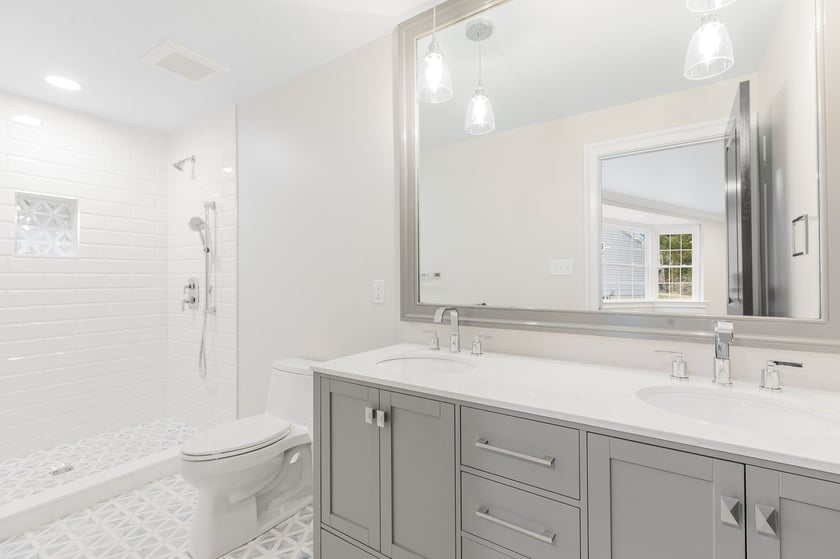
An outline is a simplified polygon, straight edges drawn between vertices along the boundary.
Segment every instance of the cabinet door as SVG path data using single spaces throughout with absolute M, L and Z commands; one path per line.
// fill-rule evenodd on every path
M 747 523 L 748 553 L 751 558 L 772 559 L 840 559 L 840 484 L 753 467 L 747 467 Z
M 322 378 L 321 390 L 321 517 L 323 522 L 346 535 L 376 550 L 380 549 L 380 527 L 379 430 L 374 421 L 367 423 L 366 409 L 375 410 L 379 404 L 379 391 L 360 385 Z
M 588 439 L 589 469 L 589 551 L 591 559 L 745 559 L 744 506 L 744 465 L 591 434 Z
M 453 405 L 416 397 L 382 391 L 380 407 L 386 414 L 386 421 L 381 440 L 382 505 L 382 553 L 394 559 L 455 559 L 457 543 L 455 529 L 455 426 Z

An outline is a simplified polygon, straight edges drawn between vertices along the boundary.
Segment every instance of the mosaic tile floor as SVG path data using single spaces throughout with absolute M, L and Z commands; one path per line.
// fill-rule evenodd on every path
M 0 543 L 0 558 L 10 559 L 189 559 L 188 548 L 189 526 L 196 500 L 196 491 L 179 476 L 173 476 L 147 485 L 141 488 Z M 222 559 L 312 559 L 312 509 L 308 508 L 290 519 L 227 555 Z
M 168 418 L 161 418 L 152 422 L 140 424 L 117 431 L 105 433 L 96 437 L 83 439 L 71 444 L 63 444 L 48 450 L 38 451 L 24 457 L 0 461 L 0 505 L 16 499 L 25 498 L 41 492 L 129 462 L 181 444 L 197 431 L 188 425 Z M 73 465 L 73 470 L 57 475 L 51 475 L 50 470 L 62 464 Z

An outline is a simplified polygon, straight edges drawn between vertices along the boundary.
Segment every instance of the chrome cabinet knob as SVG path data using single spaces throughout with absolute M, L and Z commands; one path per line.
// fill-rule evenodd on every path
M 735 527 L 740 527 L 742 520 L 742 502 L 739 498 L 720 495 L 720 519 L 723 524 Z
M 778 510 L 774 507 L 765 505 L 755 504 L 755 520 L 756 524 L 755 528 L 758 533 L 763 535 L 775 537 L 778 535 Z

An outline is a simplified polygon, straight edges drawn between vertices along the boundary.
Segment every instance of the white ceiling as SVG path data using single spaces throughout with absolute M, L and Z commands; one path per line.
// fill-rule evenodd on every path
M 495 23 L 496 31 L 484 46 L 484 83 L 494 108 L 499 131 L 605 108 L 750 74 L 756 72 L 784 2 L 807 4 L 802 0 L 739 0 L 719 12 L 727 26 L 733 42 L 737 62 L 730 71 L 715 79 L 693 82 L 683 78 L 684 59 L 689 40 L 700 24 L 700 15 L 686 10 L 685 0 L 511 0 L 475 16 Z M 462 141 L 469 137 L 463 132 L 465 111 L 476 85 L 478 70 L 477 45 L 465 37 L 465 30 L 472 18 L 439 31 L 438 40 L 452 71 L 455 96 L 443 105 L 420 105 L 420 137 L 422 145 L 434 145 Z M 429 40 L 425 38 L 418 43 L 418 58 L 425 54 Z
M 391 32 L 396 24 L 433 5 L 429 0 L 0 0 L 0 90 L 149 128 L 171 130 L 200 115 L 263 91 Z M 141 56 L 169 38 L 230 68 L 229 72 L 197 84 L 140 63 Z M 43 82 L 48 73 L 69 77 L 82 83 L 84 90 L 74 93 L 58 90 Z
M 603 191 L 689 210 L 722 216 L 725 212 L 725 144 L 721 140 L 711 142 L 608 159 L 602 162 L 601 178 Z

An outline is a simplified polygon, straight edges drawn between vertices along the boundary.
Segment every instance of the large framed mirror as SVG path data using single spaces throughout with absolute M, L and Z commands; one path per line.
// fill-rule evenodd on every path
M 822 31 L 834 11 L 820 0 L 681 0 L 558 2 L 539 0 L 450 0 L 400 26 L 397 121 L 402 189 L 402 319 L 427 321 L 437 306 L 455 306 L 470 324 L 614 335 L 700 340 L 712 335 L 714 320 L 733 320 L 741 343 L 782 347 L 840 348 L 839 329 L 831 323 L 829 243 L 830 187 L 826 111 L 831 34 Z

